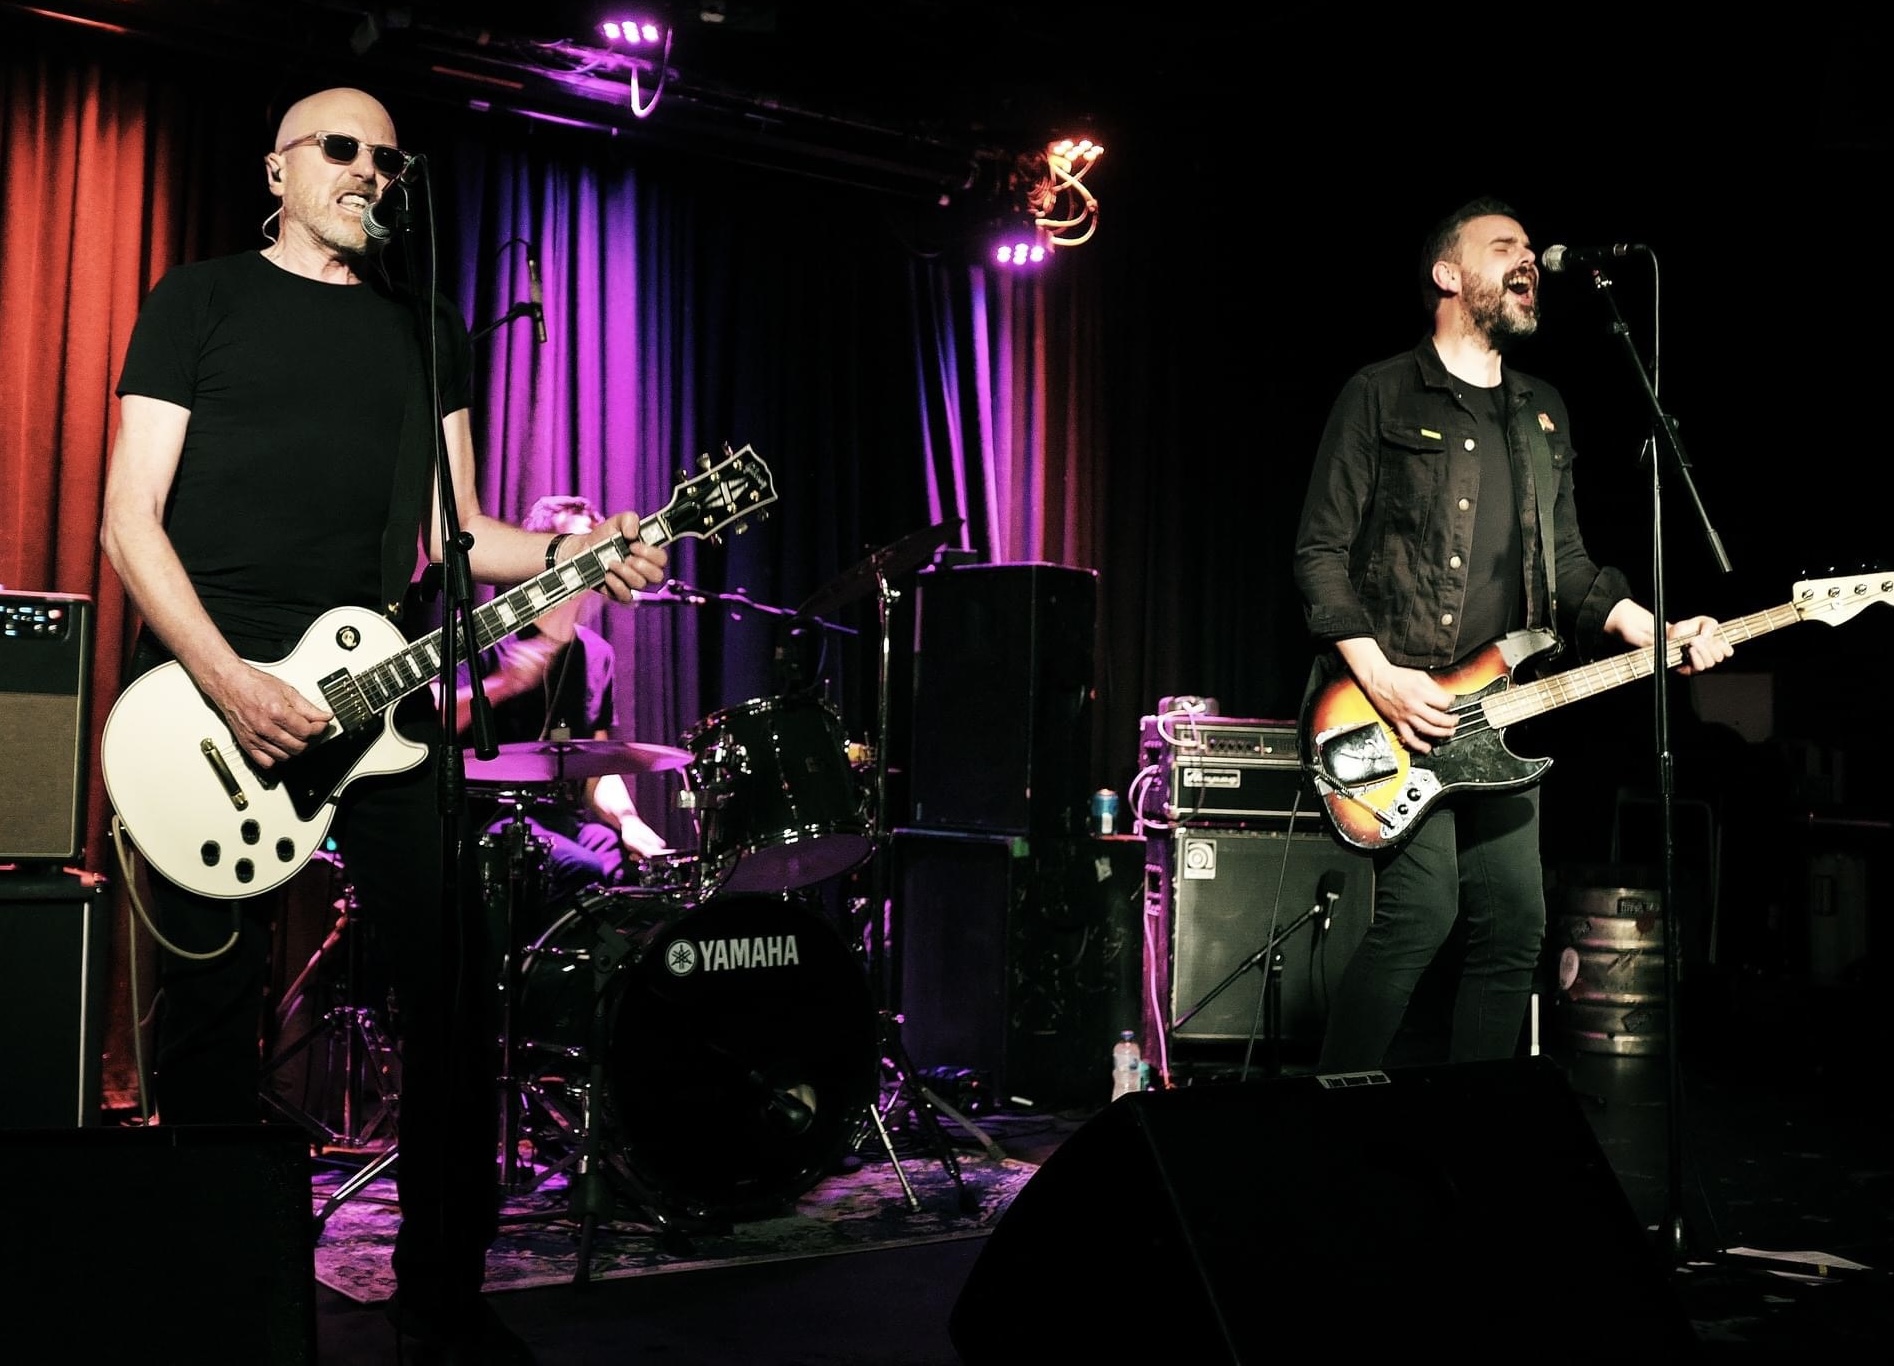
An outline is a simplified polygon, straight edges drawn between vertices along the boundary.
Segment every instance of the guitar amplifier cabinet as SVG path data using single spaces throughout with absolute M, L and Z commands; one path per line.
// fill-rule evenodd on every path
M 5 759 L 6 780 L 0 783 L 0 862 L 41 863 L 56 866 L 79 862 L 83 856 L 87 790 L 86 769 L 89 729 L 89 682 L 92 658 L 93 604 L 88 597 L 64 594 L 0 592 L 0 753 Z
M 1185 827 L 1147 841 L 1152 893 L 1163 897 L 1171 928 L 1172 949 L 1166 1024 L 1176 1041 L 1246 1040 L 1262 1018 L 1257 1009 L 1265 978 L 1262 961 L 1207 999 L 1239 965 L 1263 950 L 1273 935 L 1284 935 L 1275 952 L 1280 966 L 1277 1041 L 1311 1051 L 1319 1044 L 1331 997 L 1349 957 L 1365 934 L 1373 911 L 1373 862 L 1320 833 Z M 1324 913 L 1296 923 L 1319 904 Z

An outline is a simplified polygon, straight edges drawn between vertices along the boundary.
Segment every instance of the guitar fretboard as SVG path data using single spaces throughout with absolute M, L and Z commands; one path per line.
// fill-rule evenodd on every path
M 546 570 L 478 607 L 473 615 L 476 650 L 483 650 L 520 630 L 567 599 L 598 586 L 606 579 L 611 565 L 624 559 L 630 549 L 627 539 L 620 534 Z M 325 695 L 345 731 L 370 719 L 441 674 L 444 636 L 439 628 L 396 653 L 357 672 L 333 676 L 322 681 Z M 642 519 L 638 538 L 647 545 L 664 545 L 672 538 L 663 513 Z
M 1641 648 L 1500 692 L 1483 702 L 1483 711 L 1493 725 L 1505 728 L 1551 710 L 1653 674 L 1653 651 Z M 1719 624 L 1719 633 L 1734 646 L 1803 620 L 1803 612 L 1793 604 L 1788 604 Z M 1681 665 L 1688 643 L 1668 641 L 1665 652 L 1665 670 Z

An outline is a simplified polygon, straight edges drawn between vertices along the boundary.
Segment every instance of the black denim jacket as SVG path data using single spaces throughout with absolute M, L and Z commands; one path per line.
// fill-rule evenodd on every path
M 1346 383 L 1331 410 L 1315 460 L 1298 530 L 1293 569 L 1310 633 L 1319 644 L 1371 634 L 1396 665 L 1431 669 L 1454 663 L 1488 642 L 1460 639 L 1465 603 L 1482 585 L 1470 582 L 1467 562 L 1479 492 L 1479 458 L 1468 450 L 1475 418 L 1455 397 L 1453 381 L 1428 337 L 1412 351 L 1363 368 Z M 1551 385 L 1508 368 L 1503 375 L 1521 539 L 1527 625 L 1552 628 L 1587 656 L 1599 652 L 1605 618 L 1618 600 L 1632 595 L 1627 577 L 1590 560 L 1577 524 L 1573 492 L 1573 457 L 1565 401 Z M 1536 484 L 1539 469 L 1549 469 L 1557 482 L 1553 514 L 1556 594 L 1547 591 Z

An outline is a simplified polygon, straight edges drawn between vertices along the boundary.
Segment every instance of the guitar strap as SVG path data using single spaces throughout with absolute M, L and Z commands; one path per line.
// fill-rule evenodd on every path
M 1544 625 L 1557 631 L 1557 577 L 1554 553 L 1554 510 L 1558 477 L 1549 443 L 1535 416 L 1528 413 L 1526 404 L 1514 416 L 1515 427 L 1523 436 L 1530 459 L 1530 471 L 1536 498 L 1543 571 L 1543 580 L 1548 610 Z

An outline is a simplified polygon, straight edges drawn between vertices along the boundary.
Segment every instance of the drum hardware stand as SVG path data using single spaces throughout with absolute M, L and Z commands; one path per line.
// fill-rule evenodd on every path
M 365 1149 L 384 1130 L 393 1130 L 398 1101 L 399 1052 L 371 1008 L 354 1004 L 359 962 L 358 935 L 348 934 L 360 918 L 354 887 L 345 882 L 334 906 L 338 913 L 334 925 L 282 997 L 274 1015 L 278 1030 L 285 1026 L 303 1000 L 307 986 L 348 936 L 342 963 L 341 997 L 345 1004 L 333 1005 L 292 1043 L 278 1052 L 265 1069 L 262 1098 L 269 1106 L 308 1131 L 320 1146 Z M 289 1103 L 269 1086 L 269 1080 L 321 1038 L 329 1039 L 331 1059 L 340 1043 L 341 1128 L 332 1128 L 325 1119 Z M 365 1115 L 357 1094 L 371 1083 L 381 1108 L 370 1117 Z M 338 1069 L 331 1066 L 331 1084 Z
M 517 909 L 525 902 L 541 910 L 541 885 L 532 873 L 528 855 L 544 846 L 533 835 L 525 815 L 525 804 L 516 793 L 508 793 L 501 799 L 511 805 L 511 815 L 500 834 L 506 873 L 503 886 L 482 888 L 492 915 L 492 894 L 497 891 L 504 899 L 503 913 L 494 926 L 502 951 L 497 983 L 498 996 L 499 1078 L 500 1113 L 499 1117 L 500 1179 L 502 1190 L 515 1190 L 518 1182 L 518 1147 L 521 1118 L 520 1086 L 515 1075 L 515 1050 L 513 1032 L 513 1004 L 518 991 Z
M 577 1104 L 577 1115 L 545 1093 L 540 1079 L 505 1082 L 511 1127 L 504 1136 L 507 1172 L 515 1171 L 521 1090 L 527 1088 L 564 1135 L 577 1138 L 575 1149 L 533 1181 L 534 1188 L 559 1171 L 568 1171 L 567 1206 L 563 1214 L 514 1216 L 501 1222 L 521 1222 L 549 1217 L 575 1218 L 579 1225 L 579 1242 L 573 1284 L 582 1288 L 591 1284 L 590 1266 L 599 1221 L 610 1216 L 617 1206 L 613 1179 L 628 1187 L 642 1218 L 666 1251 L 686 1256 L 693 1250 L 685 1231 L 662 1211 L 657 1201 L 622 1164 L 613 1164 L 603 1142 L 604 1121 L 598 1110 L 606 1093 L 605 1060 L 609 1052 L 607 989 L 620 963 L 630 951 L 631 943 L 594 910 L 611 899 L 608 893 L 582 898 L 575 909 L 593 926 L 596 946 L 581 951 L 591 964 L 592 1009 L 588 1039 L 584 1049 L 562 1049 L 566 1058 L 587 1063 L 584 1079 L 567 1087 Z

